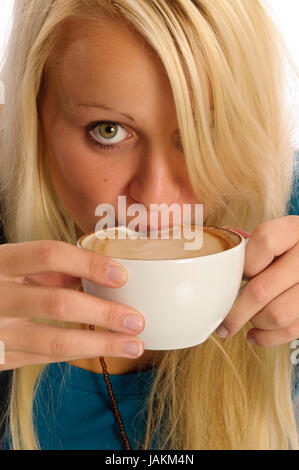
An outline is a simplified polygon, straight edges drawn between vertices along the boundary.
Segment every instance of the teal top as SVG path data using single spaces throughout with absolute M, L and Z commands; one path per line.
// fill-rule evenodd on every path
M 107 389 L 103 374 L 98 374 L 61 362 L 63 363 L 52 363 L 47 365 L 34 401 L 34 420 L 40 444 L 42 450 L 119 450 L 123 449 L 120 432 L 112 411 L 111 402 Z M 149 393 L 156 373 L 155 369 L 143 372 L 120 375 L 109 375 L 114 395 L 118 404 L 119 410 L 131 449 L 137 450 L 143 440 L 147 415 L 146 408 Z M 297 180 L 294 185 L 296 189 L 293 193 L 289 208 L 289 214 L 299 215 L 299 185 Z M 299 393 L 299 353 L 298 356 L 298 363 L 294 368 L 294 379 L 291 393 L 293 401 Z M 3 449 L 11 449 L 11 444 L 9 432 Z M 151 445 L 151 449 L 157 449 L 154 440 Z
M 112 404 L 103 375 L 92 372 L 71 365 L 65 362 L 47 364 L 33 404 L 34 423 L 41 449 L 46 450 L 124 450 L 120 431 L 112 410 Z M 142 442 L 146 423 L 147 411 L 146 407 L 152 383 L 156 374 L 156 369 L 142 372 L 119 375 L 109 374 L 109 378 L 123 424 L 131 449 L 137 450 Z M 8 450 L 12 448 L 11 437 L 9 431 L 4 444 L 3 450 Z
M 120 431 L 115 419 L 103 374 L 98 374 L 62 362 L 48 364 L 45 371 L 34 401 L 34 421 L 40 444 L 41 450 L 123 450 Z M 115 375 L 109 374 L 112 388 L 131 449 L 137 450 L 144 437 L 147 412 L 143 405 L 147 404 L 151 386 L 156 374 L 155 369 L 143 372 Z M 292 395 L 293 401 L 299 393 L 299 364 L 294 367 L 295 377 Z M 12 447 L 10 434 L 4 444 L 4 450 L 10 450 Z M 158 449 L 153 439 L 151 449 Z
M 47 365 L 48 370 L 34 403 L 34 413 L 36 417 L 37 432 L 40 442 L 41 449 L 57 450 L 64 449 L 70 450 L 77 449 L 81 450 L 104 449 L 124 449 L 122 444 L 120 431 L 112 410 L 112 404 L 103 375 L 91 372 L 68 364 L 64 362 Z M 146 410 L 141 407 L 146 404 L 156 371 L 150 370 L 144 372 L 119 375 L 109 374 L 109 378 L 128 440 L 132 449 L 137 449 L 142 440 L 146 421 Z

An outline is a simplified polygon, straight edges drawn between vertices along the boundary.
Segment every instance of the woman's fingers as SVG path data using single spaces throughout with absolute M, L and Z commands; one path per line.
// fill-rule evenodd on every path
M 129 307 L 93 296 L 77 290 L 81 284 L 81 278 L 85 278 L 108 287 L 120 287 L 127 279 L 127 270 L 109 258 L 64 242 L 49 240 L 0 245 L 0 301 L 0 346 L 4 348 L 5 363 L 0 365 L 0 370 L 6 370 L 25 365 L 69 360 L 102 356 L 138 358 L 144 351 L 143 341 L 135 336 L 144 329 L 144 318 L 140 313 Z M 45 319 L 73 324 L 90 324 L 100 326 L 104 331 L 92 331 L 73 328 L 63 328 L 45 323 L 35 323 L 33 319 Z M 105 329 L 113 331 L 107 333 Z
M 50 363 L 64 362 L 73 360 L 82 359 L 89 359 L 84 356 L 78 356 L 70 358 L 49 356 L 31 353 L 22 352 L 18 351 L 9 351 L 5 353 L 5 363 L 3 364 L 0 363 L 0 371 L 15 369 L 21 367 L 29 365 L 38 365 Z
M 72 358 L 93 357 L 103 356 L 136 358 L 143 353 L 143 344 L 142 340 L 134 336 L 126 335 L 119 333 L 112 333 L 56 327 L 52 325 L 32 323 L 32 322 L 16 319 L 14 326 L 10 321 L 7 327 L 0 328 L 0 336 L 5 348 L 4 353 L 12 351 L 35 354 L 42 356 L 52 357 L 56 363 L 58 357 L 63 358 L 66 362 Z M 132 354 L 132 347 L 126 347 L 128 343 L 136 346 L 136 353 Z M 17 336 L 19 341 L 14 340 Z M 10 363 L 8 368 L 12 368 Z
M 47 273 L 41 273 L 36 275 L 26 276 L 23 280 L 22 284 L 27 285 L 37 286 L 60 287 L 75 289 L 79 289 L 82 283 L 80 278 L 75 277 L 61 273 L 49 272 Z
M 145 323 L 144 317 L 137 311 L 125 305 L 114 302 L 93 296 L 86 293 L 68 289 L 52 287 L 47 287 L 25 286 L 12 283 L 0 284 L 0 298 L 5 298 L 5 305 L 2 306 L 2 317 L 10 318 L 19 317 L 35 319 L 47 319 L 82 324 L 90 324 L 100 326 L 104 328 L 129 334 L 134 334 L 139 333 L 144 329 Z
M 49 240 L 37 241 L 0 245 L 0 252 L 1 267 L 0 280 L 6 281 L 21 277 L 24 281 L 29 276 L 41 273 L 55 272 L 62 273 L 78 278 L 85 278 L 102 285 L 109 287 L 118 287 L 126 281 L 127 277 L 127 271 L 122 265 L 113 261 L 108 257 L 93 252 L 88 250 L 79 248 L 66 242 Z

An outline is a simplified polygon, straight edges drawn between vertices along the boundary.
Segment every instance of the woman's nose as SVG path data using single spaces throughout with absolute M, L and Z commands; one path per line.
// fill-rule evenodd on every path
M 180 199 L 182 180 L 182 173 L 179 169 L 176 161 L 170 159 L 165 156 L 161 155 L 158 157 L 157 156 L 147 158 L 138 170 L 132 179 L 129 189 L 130 196 L 135 200 L 148 207 L 151 204 L 160 204 L 165 203 L 169 205 Z

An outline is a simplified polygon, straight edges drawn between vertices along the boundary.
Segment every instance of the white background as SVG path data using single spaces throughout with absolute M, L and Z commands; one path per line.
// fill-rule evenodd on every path
M 280 27 L 294 61 L 299 69 L 299 0 L 266 0 L 270 8 L 269 11 Z M 5 46 L 11 27 L 13 0 L 0 0 L 0 67 L 4 52 Z M 294 77 L 290 80 L 289 97 L 289 101 L 294 107 L 294 121 L 296 124 L 296 130 L 293 139 L 294 148 L 295 147 L 299 149 L 299 89 L 298 80 L 294 81 Z

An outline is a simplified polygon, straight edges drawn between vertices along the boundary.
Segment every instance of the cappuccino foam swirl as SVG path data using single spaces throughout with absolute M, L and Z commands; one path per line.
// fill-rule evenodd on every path
M 191 243 L 194 239 L 186 239 L 182 229 L 180 239 L 173 238 L 173 231 L 169 229 L 169 239 L 164 239 L 159 236 L 162 232 L 158 232 L 159 238 L 155 239 L 138 237 L 130 240 L 129 236 L 125 239 L 118 238 L 118 228 L 101 231 L 107 234 L 108 231 L 115 239 L 106 238 L 102 239 L 97 238 L 97 232 L 85 238 L 82 243 L 83 247 L 102 255 L 123 259 L 157 260 L 170 259 L 183 259 L 209 255 L 221 252 L 230 249 L 240 243 L 241 239 L 238 235 L 233 233 L 216 227 L 205 226 L 200 230 L 203 230 L 202 237 L 202 245 L 200 249 L 185 250 L 185 243 Z M 191 233 L 194 233 L 195 227 L 191 226 Z M 132 233 L 132 231 L 127 230 L 127 234 Z

